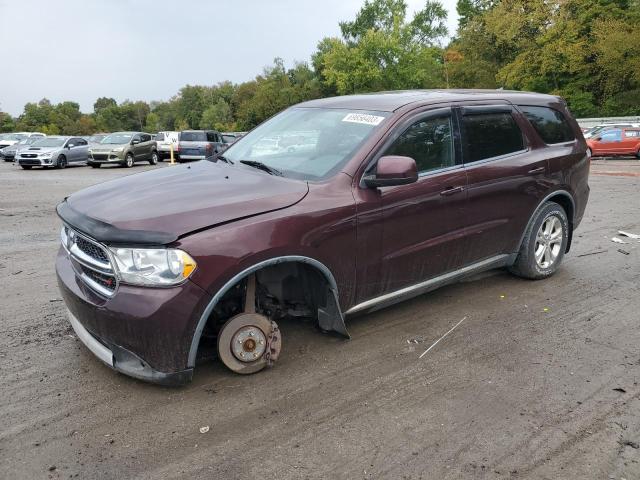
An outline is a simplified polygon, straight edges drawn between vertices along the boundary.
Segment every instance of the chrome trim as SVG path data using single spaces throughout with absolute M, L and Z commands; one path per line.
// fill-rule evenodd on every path
M 115 291 L 107 289 L 92 279 L 84 273 L 80 273 L 80 277 L 88 286 L 102 295 L 107 297 L 111 297 L 114 295 Z
M 335 295 L 337 307 L 342 317 L 342 313 L 338 301 L 337 291 L 337 284 L 333 275 L 329 269 L 322 263 L 312 258 L 303 256 L 294 256 L 277 257 L 260 262 L 240 272 L 227 281 L 221 289 L 217 291 L 203 312 L 199 320 L 194 333 L 190 347 L 187 368 L 194 368 L 199 343 L 204 327 L 214 307 L 227 291 L 233 287 L 238 282 L 248 275 L 267 266 L 290 262 L 298 262 L 308 264 L 318 269 L 324 275 Z
M 114 296 L 119 286 L 120 280 L 115 268 L 113 267 L 115 263 L 109 249 L 104 245 L 77 231 L 65 223 L 68 243 L 73 242 L 71 246 L 65 245 L 61 237 L 61 242 L 69 257 L 71 259 L 84 267 L 94 271 L 98 273 L 113 276 L 115 281 L 115 288 L 112 290 L 107 289 L 89 277 L 78 268 L 74 268 L 78 276 L 92 289 L 104 297 L 109 298 Z M 82 251 L 71 237 L 70 232 L 73 232 L 74 237 L 81 237 L 86 241 L 103 250 L 110 261 L 109 263 L 103 262 L 88 255 Z
M 506 254 L 496 256 L 470 265 L 448 273 L 405 288 L 376 297 L 356 305 L 345 312 L 345 315 L 351 315 L 365 310 L 381 308 L 424 293 L 474 273 L 492 268 L 496 268 L 507 265 L 511 256 Z
M 114 367 L 113 355 L 112 351 L 96 340 L 90 332 L 84 328 L 75 316 L 68 310 L 67 311 L 69 320 L 77 336 L 88 349 L 100 360 L 112 368 Z
M 113 274 L 113 269 L 109 263 L 103 262 L 88 255 L 79 248 L 75 242 L 70 246 L 70 253 L 81 263 L 89 268 L 96 270 L 106 273 Z

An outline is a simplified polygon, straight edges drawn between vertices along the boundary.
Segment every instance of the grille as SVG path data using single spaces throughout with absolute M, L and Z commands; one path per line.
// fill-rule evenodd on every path
M 20 157 L 25 158 L 37 158 L 37 154 L 33 153 L 34 154 L 25 153 L 20 155 L 22 156 Z
M 90 279 L 104 288 L 111 292 L 115 292 L 117 282 L 115 276 L 102 273 L 93 270 L 87 267 L 82 266 L 83 273 Z
M 92 158 L 96 160 L 107 160 L 109 156 L 108 154 L 104 154 L 94 153 L 93 155 L 92 153 Z
M 76 244 L 81 251 L 93 258 L 101 261 L 109 264 L 109 259 L 105 251 L 100 247 L 86 240 L 82 237 L 76 236 L 75 241 Z
M 118 283 L 115 269 L 112 265 L 106 247 L 78 233 L 64 225 L 61 235 L 62 242 L 70 257 L 73 266 L 79 276 L 87 286 L 99 294 L 105 297 L 112 297 L 117 289 Z
M 41 165 L 41 162 L 39 160 L 35 159 L 29 159 L 21 158 L 19 162 L 21 166 L 22 165 L 32 165 L 37 166 Z

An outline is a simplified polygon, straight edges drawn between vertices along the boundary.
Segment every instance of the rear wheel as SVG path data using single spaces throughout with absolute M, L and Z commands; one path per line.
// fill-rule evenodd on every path
M 151 165 L 156 165 L 158 162 L 158 155 L 156 151 L 153 151 L 150 158 L 149 163 Z
M 132 154 L 130 153 L 126 155 L 124 164 L 123 164 L 126 168 L 130 168 L 133 167 L 134 163 L 134 158 Z
M 56 168 L 60 169 L 64 169 L 67 165 L 67 160 L 65 156 L 64 155 L 60 155 L 57 160 L 55 167 Z
M 510 267 L 510 271 L 519 276 L 530 279 L 540 279 L 548 277 L 554 274 L 562 261 L 567 245 L 569 233 L 569 225 L 566 213 L 560 205 L 553 202 L 546 202 L 536 213 L 533 220 L 528 227 L 515 263 Z
M 30 165 L 21 165 L 21 168 L 27 170 L 29 170 L 33 167 Z

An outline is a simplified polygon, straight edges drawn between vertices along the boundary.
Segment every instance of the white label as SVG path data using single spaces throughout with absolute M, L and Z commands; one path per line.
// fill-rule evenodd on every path
M 343 122 L 347 122 L 364 124 L 376 126 L 380 124 L 384 119 L 385 117 L 367 114 L 353 113 L 348 113 L 342 120 Z

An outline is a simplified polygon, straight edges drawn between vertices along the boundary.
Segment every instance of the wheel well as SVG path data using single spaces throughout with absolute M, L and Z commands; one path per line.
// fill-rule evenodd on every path
M 566 252 L 569 252 L 572 240 L 574 225 L 573 226 L 574 212 L 574 205 L 572 199 L 566 194 L 561 193 L 548 198 L 547 201 L 554 202 L 560 205 L 564 209 L 568 219 L 569 227 L 569 235 L 566 250 Z
M 323 330 L 334 331 L 348 337 L 344 324 L 343 316 L 338 303 L 336 285 L 334 278 L 326 267 L 317 261 L 303 257 L 289 257 L 296 260 L 287 260 L 283 258 L 261 263 L 242 272 L 230 280 L 214 297 L 202 316 L 195 332 L 189 355 L 189 365 L 194 367 L 196 356 L 206 357 L 213 347 L 218 331 L 229 319 L 243 311 L 247 292 L 247 279 L 254 274 L 256 279 L 256 312 L 264 315 L 273 320 L 287 318 L 311 320 Z

